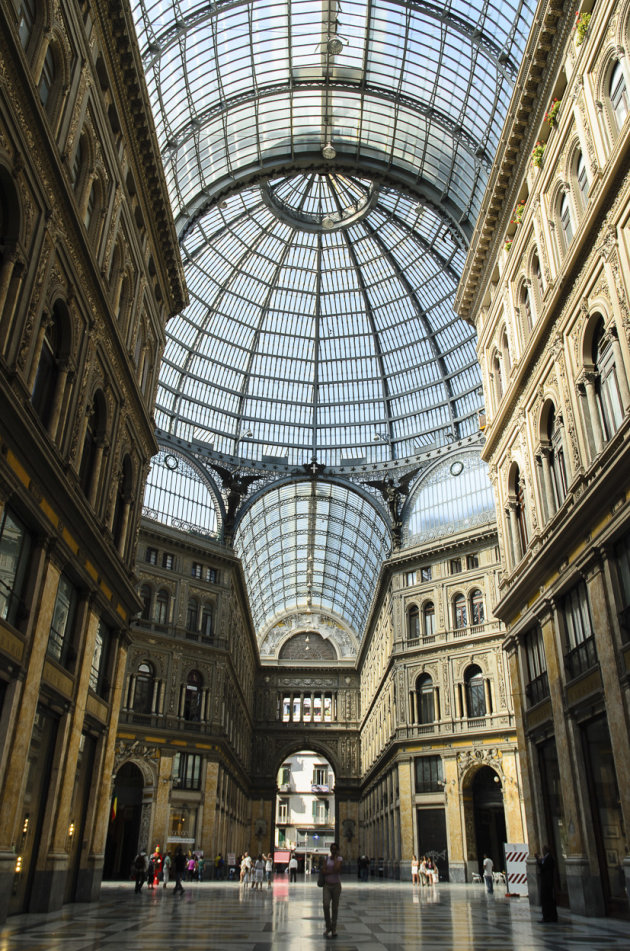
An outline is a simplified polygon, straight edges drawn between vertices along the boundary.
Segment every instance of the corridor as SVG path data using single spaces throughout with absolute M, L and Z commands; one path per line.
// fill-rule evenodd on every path
M 377 882 L 362 886 L 354 880 L 344 882 L 339 915 L 337 940 L 324 939 L 321 897 L 314 880 L 289 886 L 283 875 L 268 889 L 257 891 L 231 883 L 189 883 L 183 896 L 174 896 L 171 886 L 135 895 L 133 885 L 105 884 L 100 903 L 66 905 L 61 912 L 45 915 L 21 915 L 10 918 L 0 932 L 0 951 L 19 949 L 26 951 L 181 951 L 306 951 L 327 946 L 338 951 L 487 951 L 571 951 L 582 948 L 592 951 L 625 951 L 629 946 L 629 923 L 610 919 L 583 919 L 562 910 L 557 925 L 538 924 L 539 914 L 523 899 L 505 899 L 505 889 L 497 889 L 494 896 L 487 896 L 482 885 L 441 885 L 431 888 L 414 888 L 409 883 Z

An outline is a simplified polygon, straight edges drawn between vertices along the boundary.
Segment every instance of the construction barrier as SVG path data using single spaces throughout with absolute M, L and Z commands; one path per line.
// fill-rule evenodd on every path
M 507 894 L 511 896 L 527 896 L 528 892 L 527 877 L 527 860 L 529 852 L 527 844 L 509 844 L 504 844 L 506 882 Z

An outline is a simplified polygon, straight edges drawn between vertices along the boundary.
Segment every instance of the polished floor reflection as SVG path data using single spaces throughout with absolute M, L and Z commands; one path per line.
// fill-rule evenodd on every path
M 537 910 L 531 908 L 525 899 L 507 899 L 503 888 L 488 897 L 482 885 L 441 885 L 431 888 L 413 888 L 411 884 L 380 881 L 363 886 L 354 881 L 344 881 L 336 940 L 324 938 L 321 894 L 313 880 L 289 885 L 284 876 L 259 892 L 236 884 L 207 883 L 186 885 L 183 896 L 173 895 L 172 885 L 135 895 L 133 886 L 104 885 L 100 903 L 70 905 L 51 915 L 23 915 L 10 918 L 0 932 L 0 951 L 23 949 L 30 951 L 128 951 L 202 951 L 304 951 L 325 946 L 340 951 L 415 951 L 421 948 L 445 951 L 561 951 L 617 949 L 626 951 L 630 946 L 628 923 L 609 919 L 582 919 L 561 910 L 558 924 L 539 924 Z

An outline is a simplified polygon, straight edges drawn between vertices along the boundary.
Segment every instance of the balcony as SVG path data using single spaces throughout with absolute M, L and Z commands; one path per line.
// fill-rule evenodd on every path
M 136 629 L 140 629 L 155 634 L 179 640 L 191 641 L 211 647 L 215 649 L 227 651 L 229 647 L 229 642 L 227 638 L 221 637 L 214 635 L 205 635 L 197 631 L 191 631 L 184 627 L 172 624 L 161 624 L 157 622 L 140 618 L 135 622 Z
M 490 636 L 506 636 L 498 620 L 481 624 L 468 625 L 462 628 L 436 632 L 428 636 L 395 641 L 394 652 L 399 654 L 432 646 L 438 644 L 452 643 L 464 639 L 475 639 Z

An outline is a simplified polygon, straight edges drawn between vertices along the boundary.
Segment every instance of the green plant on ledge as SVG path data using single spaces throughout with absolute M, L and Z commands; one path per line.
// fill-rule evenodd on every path
M 504 251 L 509 252 L 511 248 L 513 243 L 511 238 L 509 238 L 505 241 L 504 246 Z
M 525 199 L 518 202 L 513 211 L 513 216 L 510 222 L 517 225 L 520 225 L 522 221 L 524 212 L 525 204 Z
M 532 151 L 532 157 L 531 162 L 532 166 L 538 168 L 542 167 L 544 152 L 547 144 L 539 140 L 534 147 Z
M 579 46 L 583 43 L 587 33 L 591 18 L 591 13 L 576 11 L 576 45 Z
M 551 104 L 544 118 L 552 129 L 557 123 L 557 119 L 561 104 L 561 101 L 557 99 L 553 99 Z

